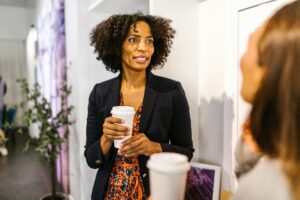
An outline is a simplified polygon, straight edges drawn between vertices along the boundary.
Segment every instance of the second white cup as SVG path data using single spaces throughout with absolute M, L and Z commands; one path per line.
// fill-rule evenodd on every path
M 150 189 L 151 195 L 154 200 L 183 200 L 185 195 L 185 191 L 187 178 L 187 173 L 190 168 L 190 164 L 189 164 L 187 156 L 182 154 L 174 153 L 163 152 L 163 153 L 152 154 L 148 162 L 147 161 L 147 166 L 150 172 Z
M 134 117 L 135 113 L 135 111 L 133 107 L 127 106 L 114 106 L 111 111 L 112 116 L 115 117 L 123 119 L 125 122 L 120 125 L 128 127 L 130 128 L 130 134 L 124 138 L 119 140 L 114 140 L 114 147 L 119 149 L 123 141 L 127 139 L 132 136 L 133 122 Z

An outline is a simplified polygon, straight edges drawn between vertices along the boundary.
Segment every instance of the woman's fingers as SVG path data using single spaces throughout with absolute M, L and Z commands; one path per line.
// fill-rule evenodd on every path
M 117 132 L 129 132 L 130 129 L 127 127 L 122 125 L 116 124 L 104 123 L 103 126 L 103 128 L 109 129 Z
M 133 156 L 144 154 L 146 155 L 147 153 L 147 147 L 149 144 L 147 143 L 152 142 L 143 134 L 140 134 L 133 136 L 123 142 L 119 152 L 120 155 Z
M 127 154 L 131 154 L 137 152 L 142 152 L 144 149 L 143 145 L 143 141 L 144 141 L 142 137 L 132 137 L 127 140 L 123 142 L 120 153 L 125 155 Z
M 112 117 L 107 117 L 105 120 L 105 124 L 106 122 L 109 123 L 121 123 L 119 124 L 124 123 L 124 120 L 120 118 L 114 117 L 110 116 Z
M 125 156 L 130 157 L 136 156 L 144 154 L 144 150 L 142 149 L 137 151 L 136 151 L 132 153 L 126 154 L 125 155 Z
M 125 137 L 126 133 L 122 132 L 119 132 L 113 131 L 109 129 L 103 129 L 104 136 L 111 140 L 119 139 L 123 139 Z
M 128 135 L 130 130 L 128 127 L 121 125 L 123 122 L 123 120 L 119 118 L 111 117 L 107 117 L 103 125 L 103 134 L 107 139 L 111 140 L 122 139 L 127 135 Z

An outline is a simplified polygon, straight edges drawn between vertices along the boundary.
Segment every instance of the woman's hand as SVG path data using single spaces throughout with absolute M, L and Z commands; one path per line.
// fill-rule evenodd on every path
M 107 117 L 104 122 L 103 125 L 103 134 L 101 138 L 100 143 L 101 148 L 104 155 L 108 155 L 107 154 L 113 143 L 113 140 L 122 139 L 129 134 L 130 128 L 120 125 L 125 122 L 122 119 L 114 117 Z
M 120 125 L 125 122 L 122 119 L 114 117 L 107 117 L 104 122 L 103 125 L 103 137 L 104 137 L 109 141 L 113 142 L 113 140 L 123 139 L 123 138 L 129 134 L 130 128 Z
M 162 149 L 160 144 L 149 140 L 144 133 L 140 133 L 140 134 L 135 135 L 126 140 L 122 143 L 121 147 L 118 152 L 120 156 L 121 155 L 124 155 L 129 157 L 134 156 L 142 155 L 149 156 L 154 153 L 157 153 L 162 152 Z

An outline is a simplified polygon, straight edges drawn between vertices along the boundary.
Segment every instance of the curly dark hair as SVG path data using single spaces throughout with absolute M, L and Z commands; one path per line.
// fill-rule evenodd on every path
M 167 57 L 170 52 L 170 48 L 173 43 L 172 39 L 174 38 L 175 31 L 170 24 L 172 21 L 168 19 L 162 17 L 150 15 L 145 15 L 139 12 L 134 14 L 128 14 L 112 15 L 107 19 L 103 21 L 94 28 L 90 34 L 91 46 L 95 47 L 94 51 L 97 55 L 97 60 L 102 60 L 105 65 L 107 70 L 114 72 L 114 73 L 122 70 L 121 49 L 123 43 L 130 29 L 130 26 L 138 21 L 144 21 L 150 25 L 152 33 L 154 40 L 154 48 L 155 50 L 151 58 L 151 61 L 147 69 L 151 69 L 162 68 L 166 61 Z

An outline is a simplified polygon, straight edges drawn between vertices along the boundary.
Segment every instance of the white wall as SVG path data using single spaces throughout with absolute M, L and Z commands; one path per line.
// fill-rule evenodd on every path
M 0 6 L 0 7 L 0 28 L 1 26 L 0 33 L 0 39 L 13 40 L 25 40 L 27 34 L 30 27 L 30 21 L 29 19 L 30 15 L 30 11 L 27 9 L 23 7 L 2 6 Z
M 222 189 L 232 190 L 234 181 L 233 170 L 233 163 L 232 156 L 233 148 L 232 141 L 235 130 L 236 100 L 237 66 L 235 43 L 237 33 L 235 33 L 237 19 L 235 16 L 235 1 L 226 1 L 210 0 L 199 3 L 198 9 L 199 19 L 199 53 L 198 57 L 199 61 L 199 104 L 200 126 L 199 139 L 200 143 L 199 148 L 200 154 L 200 158 L 203 162 L 215 164 L 222 166 Z
M 70 191 L 75 200 L 80 199 L 88 199 L 87 193 L 92 191 L 87 187 L 91 185 L 92 180 L 91 177 L 91 170 L 87 169 L 83 155 L 83 151 L 85 131 L 85 120 L 88 94 L 88 90 L 87 86 L 89 81 L 87 73 L 88 72 L 87 49 L 87 45 L 85 44 L 87 41 L 87 27 L 84 23 L 87 19 L 87 5 L 82 1 L 70 1 L 66 0 L 65 3 L 66 37 L 67 62 L 68 70 L 68 80 L 70 85 L 72 85 L 72 93 L 69 100 L 69 104 L 75 106 L 74 115 L 75 123 L 70 131 L 69 143 L 70 161 Z

